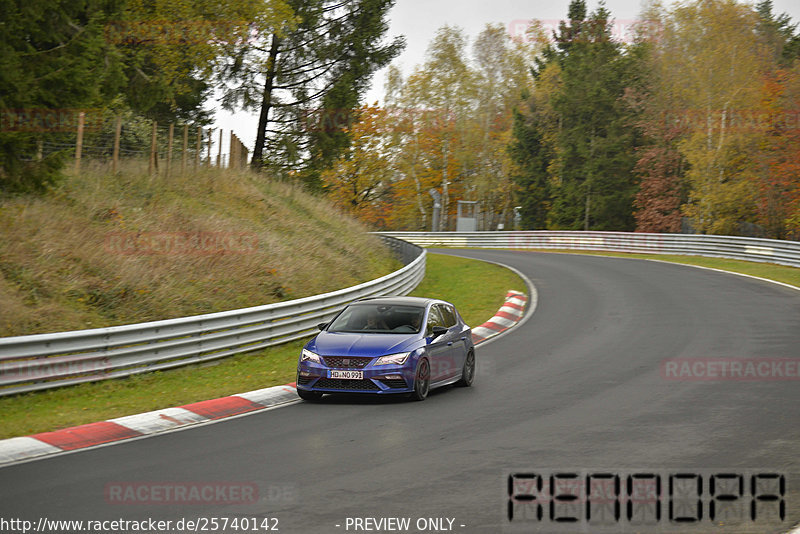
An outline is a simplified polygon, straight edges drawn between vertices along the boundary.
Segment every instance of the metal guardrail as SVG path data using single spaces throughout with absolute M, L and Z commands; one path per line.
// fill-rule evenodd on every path
M 477 248 L 589 250 L 663 254 L 696 255 L 729 258 L 760 262 L 766 262 L 796 267 L 800 267 L 800 242 L 729 236 L 611 232 L 551 231 L 496 231 L 495 232 L 383 232 L 379 235 L 392 236 L 425 247 L 462 247 Z
M 386 276 L 355 286 L 324 294 L 273 304 L 209 314 L 130 325 L 57 333 L 0 338 L 0 396 L 125 376 L 176 367 L 256 350 L 313 335 L 318 323 L 328 321 L 346 304 L 357 299 L 371 296 L 407 294 L 417 286 L 425 274 L 426 252 L 418 246 L 386 236 L 378 236 L 403 261 L 405 267 Z

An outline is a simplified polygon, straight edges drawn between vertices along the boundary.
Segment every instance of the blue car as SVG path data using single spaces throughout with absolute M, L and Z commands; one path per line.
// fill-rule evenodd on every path
M 470 328 L 463 320 L 453 305 L 441 300 L 412 297 L 379 297 L 359 300 L 347 306 L 331 322 L 318 325 L 321 332 L 304 346 L 299 359 L 296 385 L 298 394 L 304 400 L 312 401 L 320 399 L 323 394 L 345 393 L 394 394 L 406 394 L 416 400 L 424 400 L 432 388 L 453 384 L 470 387 L 475 377 L 475 351 Z

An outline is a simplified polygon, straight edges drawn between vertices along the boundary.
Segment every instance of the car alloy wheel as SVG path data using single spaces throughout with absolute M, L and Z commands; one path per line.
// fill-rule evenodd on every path
M 425 359 L 420 360 L 414 384 L 414 390 L 411 396 L 414 400 L 421 401 L 427 397 L 430 389 L 430 370 L 428 361 Z
M 462 377 L 457 383 L 458 386 L 468 387 L 471 386 L 474 380 L 475 372 L 475 356 L 474 352 L 470 350 L 467 355 L 464 364 L 462 371 Z

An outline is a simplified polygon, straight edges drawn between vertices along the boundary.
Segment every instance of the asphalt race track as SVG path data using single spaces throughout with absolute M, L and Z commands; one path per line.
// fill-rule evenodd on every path
M 632 470 L 709 474 L 709 469 L 738 473 L 775 472 L 786 475 L 786 521 L 780 525 L 756 524 L 755 532 L 786 532 L 800 521 L 800 381 L 771 378 L 698 380 L 672 379 L 665 375 L 665 359 L 732 360 L 800 358 L 800 292 L 757 280 L 678 265 L 627 259 L 544 253 L 463 250 L 442 252 L 506 263 L 530 277 L 539 292 L 536 313 L 516 330 L 478 349 L 478 371 L 474 387 L 436 390 L 422 403 L 358 397 L 326 398 L 319 404 L 302 403 L 187 430 L 0 468 L 0 518 L 67 520 L 241 518 L 259 522 L 247 532 L 264 532 L 262 518 L 276 518 L 280 533 L 367 532 L 377 524 L 363 521 L 357 531 L 355 518 L 410 518 L 410 531 L 500 532 L 507 529 L 508 472 L 564 472 L 597 469 L 623 474 Z M 198 502 L 165 503 L 152 488 L 176 484 L 257 488 L 255 502 L 224 503 L 225 494 Z M 139 492 L 134 502 L 118 502 L 110 492 L 128 488 L 151 488 L 150 493 Z M 528 521 L 522 531 L 566 531 L 561 523 Z M 583 520 L 571 525 L 572 532 L 596 531 Z M 609 532 L 650 530 L 628 528 L 623 522 Z M 740 528 L 727 526 L 721 532 L 739 532 Z M 663 515 L 653 532 L 667 524 Z M 712 531 L 708 520 L 699 531 Z

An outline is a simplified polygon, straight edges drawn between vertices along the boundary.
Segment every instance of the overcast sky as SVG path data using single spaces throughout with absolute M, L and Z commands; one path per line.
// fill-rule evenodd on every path
M 394 62 L 406 75 L 418 64 L 424 62 L 426 49 L 438 29 L 447 24 L 461 27 L 473 40 L 488 23 L 502 23 L 512 35 L 519 33 L 529 19 L 538 19 L 548 25 L 566 17 L 569 0 L 397 0 L 391 12 L 389 36 L 405 35 L 407 43 L 406 49 Z M 231 128 L 252 151 L 257 127 L 257 115 L 241 112 L 233 114 L 219 110 L 216 114 L 216 127 L 225 129 L 223 152 L 227 151 L 227 140 Z M 640 16 L 643 3 L 639 0 L 606 0 L 606 5 L 615 21 L 614 31 L 621 33 Z M 774 14 L 788 13 L 794 22 L 800 22 L 800 0 L 773 0 Z M 385 69 L 375 75 L 372 89 L 366 94 L 366 102 L 371 103 L 384 97 L 382 89 Z M 592 11 L 600 4 L 595 0 L 587 0 L 588 11 Z M 670 0 L 665 0 L 664 5 L 671 5 Z

